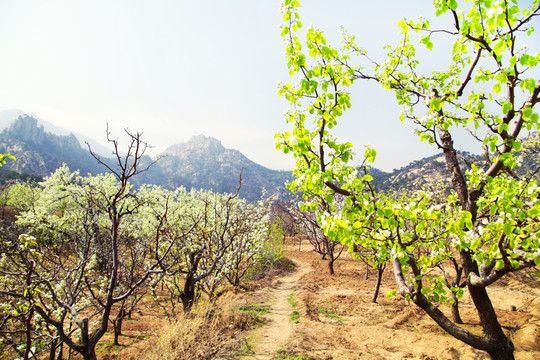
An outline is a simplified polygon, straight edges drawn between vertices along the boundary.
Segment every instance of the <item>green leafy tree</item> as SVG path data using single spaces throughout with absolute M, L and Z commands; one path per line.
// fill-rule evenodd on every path
M 400 21 L 401 41 L 397 46 L 387 46 L 388 54 L 382 63 L 369 59 L 366 52 L 357 45 L 355 38 L 345 33 L 342 49 L 337 49 L 328 44 L 322 31 L 312 28 L 306 30 L 305 49 L 297 33 L 301 26 L 297 0 L 285 0 L 282 7 L 284 22 L 282 33 L 286 40 L 286 55 L 291 76 L 299 75 L 298 83 L 281 85 L 279 93 L 290 101 L 292 109 L 285 116 L 292 129 L 276 135 L 278 149 L 295 156 L 295 179 L 289 187 L 313 200 L 305 208 L 315 210 L 327 236 L 347 244 L 373 249 L 391 259 L 399 293 L 419 306 L 448 333 L 475 348 L 486 351 L 494 359 L 513 359 L 514 346 L 501 327 L 486 288 L 507 274 L 540 266 L 538 179 L 532 175 L 519 177 L 513 170 L 521 163 L 517 152 L 523 152 L 531 137 L 528 131 L 538 131 L 537 105 L 540 100 L 540 81 L 537 77 L 540 53 L 526 47 L 524 41 L 533 31 L 530 21 L 540 13 L 539 1 L 535 0 L 526 8 L 520 8 L 515 1 L 474 1 L 468 8 L 454 0 L 434 0 L 436 16 L 449 16 L 454 26 L 448 29 L 432 29 L 428 20 Z M 368 166 L 376 157 L 375 149 L 366 148 L 361 166 L 352 166 L 352 144 L 340 142 L 332 136 L 332 129 L 338 125 L 338 119 L 351 105 L 350 86 L 359 79 L 373 80 L 395 93 L 397 101 L 403 108 L 400 118 L 415 123 L 420 139 L 438 147 L 444 154 L 451 191 L 444 195 L 425 189 L 406 195 L 378 193 L 372 185 Z M 470 294 L 481 322 L 482 335 L 474 333 L 449 320 L 437 305 L 454 302 L 463 293 L 463 285 Z M 457 159 L 453 134 L 459 127 L 468 129 L 485 148 L 485 161 L 467 172 L 463 171 Z M 430 59 L 416 59 L 417 47 L 411 38 L 417 33 L 421 45 L 432 51 L 441 37 L 449 37 L 451 62 L 448 67 L 427 71 Z M 432 269 L 454 261 L 462 270 L 463 284 L 451 284 L 450 296 L 443 273 L 433 275 Z M 351 65 L 353 55 L 360 65 L 365 59 L 375 66 L 372 73 L 359 65 Z M 336 193 L 345 197 L 345 206 L 339 208 L 333 200 Z

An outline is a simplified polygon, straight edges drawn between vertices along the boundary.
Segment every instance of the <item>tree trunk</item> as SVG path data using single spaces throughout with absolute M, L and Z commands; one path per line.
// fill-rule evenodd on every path
M 25 330 L 25 335 L 26 339 L 25 346 L 24 360 L 28 360 L 30 358 L 32 343 L 32 331 L 31 333 L 32 327 L 32 320 L 34 311 L 33 307 L 31 307 L 28 314 L 27 318 L 25 320 L 26 329 Z
M 366 263 L 365 274 L 365 280 L 368 280 L 369 278 L 369 267 L 368 263 Z
M 375 289 L 372 300 L 373 303 L 377 303 L 377 299 L 379 294 L 380 288 L 380 286 L 382 282 L 382 278 L 386 265 L 379 265 L 377 269 L 377 279 Z
M 513 346 L 512 344 L 512 349 L 504 348 L 506 347 L 502 344 L 501 343 L 501 348 L 497 349 L 492 352 L 488 352 L 492 360 L 515 360 L 513 353 L 514 351 Z
M 474 334 L 452 322 L 439 308 L 428 300 L 418 288 L 413 294 L 408 286 L 402 271 L 401 265 L 399 259 L 393 259 L 394 273 L 400 294 L 405 295 L 407 294 L 413 298 L 413 302 L 421 308 L 444 330 L 457 339 L 462 341 L 467 344 L 476 349 L 486 351 L 494 360 L 514 360 L 513 354 L 514 348 L 512 343 L 504 334 L 498 322 L 486 292 L 484 288 L 477 288 L 469 286 L 470 292 L 478 312 L 484 331 L 482 336 Z M 464 266 L 465 270 L 465 274 L 467 274 L 467 270 Z M 411 266 L 415 266 L 414 261 Z
M 453 322 L 457 324 L 463 324 L 463 321 L 460 316 L 459 307 L 459 301 L 456 296 L 455 292 L 451 292 L 452 299 L 454 300 L 454 301 L 451 306 L 451 311 Z
M 56 337 L 52 339 L 50 347 L 49 356 L 49 360 L 55 360 L 57 359 L 56 352 L 58 346 L 60 349 L 60 354 L 62 350 L 62 344 L 58 345 L 58 338 Z
M 456 338 L 466 343 L 476 349 L 485 351 L 495 360 L 514 360 L 513 352 L 514 350 L 514 346 L 510 340 L 504 336 L 504 339 L 495 340 L 491 338 L 484 332 L 483 336 L 475 335 L 461 328 L 446 318 L 444 314 L 437 307 L 430 303 L 422 294 L 415 296 L 414 301 L 421 308 L 446 331 Z
M 334 260 L 332 256 L 329 260 L 328 258 L 328 263 L 329 273 L 330 275 L 334 275 Z
M 114 337 L 114 345 L 119 345 L 119 336 L 121 335 L 122 331 L 123 320 L 126 315 L 126 311 L 122 307 L 119 311 L 118 315 L 116 317 L 113 321 Z
M 82 354 L 84 360 L 97 360 L 97 358 L 95 350 L 95 346 L 89 346 L 86 351 L 81 353 L 81 356 Z
M 480 319 L 484 335 L 480 338 L 467 334 L 462 339 L 458 330 L 451 327 L 458 325 L 445 323 L 437 309 L 433 309 L 423 296 L 417 298 L 414 302 L 421 303 L 422 308 L 447 331 L 457 338 L 467 343 L 473 347 L 488 352 L 493 359 L 500 360 L 508 360 L 513 359 L 514 346 L 510 339 L 503 332 L 489 297 L 485 288 L 472 286 L 468 284 L 468 289 Z M 470 212 L 472 216 L 472 222 L 476 221 L 478 207 L 477 202 L 480 195 L 480 190 L 472 188 L 469 191 L 468 186 L 458 161 L 451 134 L 439 126 L 437 130 L 444 150 L 445 159 L 451 178 L 452 183 L 461 203 L 462 209 Z M 460 250 L 462 269 L 467 280 L 470 274 L 479 274 L 479 269 L 468 250 Z M 443 112 L 439 109 L 438 116 L 443 117 Z M 500 169 L 498 169 L 490 176 L 495 176 Z M 441 318 L 439 323 L 435 317 Z M 434 95 L 438 97 L 436 90 Z
M 183 309 L 184 313 L 189 313 L 191 309 L 194 302 L 195 294 L 195 282 L 192 274 L 189 274 L 186 278 L 183 291 L 180 295 L 181 301 L 182 299 Z
M 58 354 L 56 358 L 56 360 L 60 360 L 64 359 L 63 356 L 63 345 L 61 342 L 59 345 L 59 349 Z M 68 349 L 68 355 L 70 354 L 69 347 Z M 68 358 L 69 360 L 69 357 Z
M 480 319 L 482 325 L 484 337 L 490 342 L 490 349 L 485 349 L 494 359 L 514 359 L 513 355 L 514 347 L 513 343 L 505 334 L 501 326 L 486 289 L 487 288 L 468 285 L 468 289 Z M 469 279 L 469 274 L 474 273 L 479 274 L 477 265 L 473 260 L 468 251 L 462 250 L 460 254 L 465 277 Z

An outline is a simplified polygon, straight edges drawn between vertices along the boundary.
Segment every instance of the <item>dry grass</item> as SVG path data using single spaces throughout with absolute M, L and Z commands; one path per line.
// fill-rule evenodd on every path
M 251 281 L 244 284 L 243 289 L 230 289 L 217 299 L 217 303 L 202 301 L 196 305 L 189 315 L 181 315 L 177 322 L 161 332 L 161 336 L 153 343 L 136 359 L 141 360 L 217 359 L 234 359 L 240 354 L 251 351 L 246 337 L 252 329 L 262 322 L 261 317 L 268 309 L 257 304 L 257 300 L 253 298 L 254 290 L 268 287 L 274 278 L 281 276 L 295 267 L 287 258 L 282 258 L 256 270 L 252 275 Z
M 201 305 L 194 308 L 190 314 L 182 317 L 167 330 L 163 334 L 156 342 L 150 346 L 146 352 L 139 359 L 154 360 L 193 359 L 212 359 L 219 355 L 224 356 L 229 353 L 238 351 L 243 345 L 243 332 L 254 327 L 257 322 L 255 313 L 240 311 L 240 303 L 229 303 L 229 305 L 223 306 Z

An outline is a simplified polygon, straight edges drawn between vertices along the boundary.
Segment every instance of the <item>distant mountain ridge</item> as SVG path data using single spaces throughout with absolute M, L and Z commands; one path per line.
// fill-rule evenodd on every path
M 223 193 L 235 192 L 239 184 L 240 173 L 243 179 L 239 195 L 253 202 L 262 196 L 264 189 L 271 195 L 287 196 L 288 192 L 285 188 L 286 181 L 292 180 L 291 172 L 268 169 L 250 160 L 237 150 L 227 149 L 216 139 L 200 135 L 184 143 L 173 145 L 160 155 L 161 159 L 147 171 L 139 175 L 134 181 L 134 185 L 153 184 L 172 189 L 179 187 L 212 190 Z M 17 172 L 44 177 L 49 175 L 65 162 L 72 171 L 79 170 L 82 175 L 103 173 L 106 169 L 95 160 L 86 148 L 81 147 L 80 142 L 73 133 L 66 135 L 55 135 L 45 131 L 44 126 L 38 124 L 38 119 L 28 115 L 19 115 L 15 121 L 0 133 L 0 153 L 9 152 L 17 158 L 16 162 L 9 161 L 1 170 L 16 170 Z M 142 164 L 149 164 L 153 161 L 148 155 L 142 158 Z M 112 159 L 101 157 L 103 161 L 112 163 Z
M 69 130 L 55 125 L 47 121 L 26 113 L 17 109 L 12 109 L 8 110 L 4 110 L 0 111 L 0 131 L 6 129 L 20 116 L 26 115 L 36 119 L 38 125 L 42 125 L 45 132 L 48 132 L 55 135 L 66 136 L 72 134 L 75 136 L 83 149 L 87 149 L 86 142 L 90 145 L 93 151 L 102 156 L 108 157 L 112 156 L 112 149 L 108 148 L 95 140 L 81 133 L 73 132 Z
M 371 174 L 374 178 L 373 182 L 378 190 L 386 191 L 414 187 L 429 180 L 439 181 L 442 179 L 449 181 L 449 176 L 446 161 L 443 153 L 416 160 L 403 167 L 396 169 L 391 173 L 386 173 L 375 169 L 371 169 Z M 537 154 L 540 154 L 540 148 L 533 148 L 530 156 L 522 156 L 521 164 L 512 171 L 519 176 L 523 176 L 532 174 L 538 179 L 538 171 L 540 167 L 540 159 Z M 489 167 L 490 163 L 486 161 L 485 157 L 467 152 L 458 152 L 458 160 L 463 171 L 471 170 L 471 164 L 475 164 L 479 168 L 485 168 Z M 519 156 L 524 154 L 515 154 Z
M 294 180 L 291 172 L 272 170 L 253 162 L 237 150 L 225 148 L 219 140 L 201 135 L 192 137 L 189 141 L 171 146 L 160 155 L 161 159 L 147 171 L 139 175 L 134 181 L 134 185 L 155 184 L 171 190 L 180 187 L 211 190 L 222 193 L 236 192 L 241 174 L 242 180 L 240 196 L 251 201 L 259 200 L 265 189 L 268 195 L 282 199 L 291 197 L 291 193 L 285 187 L 286 182 Z M 106 170 L 92 157 L 87 148 L 83 148 L 73 133 L 66 135 L 54 135 L 46 131 L 36 118 L 26 115 L 21 115 L 0 133 L 0 153 L 9 152 L 17 158 L 16 162 L 8 161 L 6 165 L 0 169 L 0 180 L 17 178 L 11 175 L 3 177 L 10 169 L 22 173 L 44 177 L 55 171 L 62 163 L 66 163 L 72 171 L 78 170 L 84 175 L 101 173 Z M 370 173 L 374 178 L 373 183 L 378 190 L 396 190 L 413 186 L 424 179 L 447 178 L 447 170 L 443 155 L 439 154 L 414 161 L 390 174 L 371 167 Z M 459 155 L 463 169 L 469 169 L 472 162 L 482 166 L 483 158 L 466 152 Z M 536 170 L 539 165 L 538 154 L 535 158 L 525 160 L 520 168 L 516 169 L 519 174 Z M 150 156 L 143 156 L 142 165 L 147 165 L 154 161 Z M 106 162 L 113 163 L 111 159 L 101 158 Z M 0 116 L 0 127 L 3 122 Z
M 82 174 L 92 173 L 94 174 L 101 171 L 97 161 L 93 158 L 89 152 L 81 147 L 77 138 L 72 134 L 63 136 L 53 135 L 45 131 L 43 125 L 38 125 L 37 121 L 34 117 L 26 115 L 20 115 L 8 128 L 3 130 L 0 134 L 0 153 L 4 153 L 9 152 L 18 159 L 14 162 L 8 162 L 5 166 L 6 169 L 12 169 L 22 173 L 27 173 L 33 175 L 46 176 L 65 163 L 69 164 L 71 168 L 80 170 Z

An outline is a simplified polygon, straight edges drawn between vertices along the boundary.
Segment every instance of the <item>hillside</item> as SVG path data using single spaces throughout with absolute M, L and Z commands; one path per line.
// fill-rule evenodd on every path
M 258 200 L 265 188 L 270 194 L 285 192 L 285 182 L 292 179 L 290 172 L 272 170 L 264 167 L 250 160 L 237 150 L 225 148 L 219 140 L 202 135 L 192 137 L 188 142 L 172 145 L 161 155 L 165 156 L 157 163 L 156 168 L 149 174 L 154 176 L 157 169 L 163 176 L 164 186 L 168 188 L 176 188 L 182 186 L 189 188 L 211 189 L 218 192 L 233 192 L 238 188 L 240 174 L 242 174 L 242 184 L 240 195 L 249 200 Z
M 446 162 L 442 153 L 414 161 L 405 166 L 395 170 L 391 173 L 386 173 L 374 168 L 370 172 L 374 179 L 373 181 L 377 189 L 384 191 L 392 189 L 397 190 L 412 186 L 428 179 L 437 179 L 439 178 L 448 179 L 448 172 Z M 513 170 L 520 175 L 529 174 L 536 171 L 540 165 L 538 156 L 540 149 L 534 147 L 526 154 L 520 154 L 522 158 L 522 164 Z M 469 170 L 472 163 L 481 168 L 490 166 L 482 156 L 472 154 L 468 152 L 458 152 L 458 157 L 461 168 L 465 171 Z
M 153 184 L 172 189 L 182 186 L 188 189 L 211 189 L 217 192 L 235 192 L 238 186 L 240 174 L 242 173 L 242 185 L 240 196 L 252 201 L 259 199 L 265 188 L 269 195 L 279 194 L 285 197 L 288 193 L 284 187 L 285 182 L 292 179 L 290 172 L 272 170 L 264 167 L 250 160 L 237 150 L 227 149 L 216 139 L 200 135 L 193 137 L 190 141 L 171 146 L 160 156 L 160 160 L 144 173 L 134 180 L 135 185 Z M 9 152 L 17 158 L 16 162 L 9 161 L 0 171 L 0 178 L 10 179 L 19 178 L 13 171 L 41 177 L 48 176 L 65 162 L 72 171 L 78 170 L 83 174 L 97 174 L 105 170 L 91 155 L 87 148 L 83 148 L 74 134 L 64 135 L 56 135 L 46 131 L 36 118 L 28 115 L 19 115 L 17 119 L 0 133 L 0 153 Z M 154 160 L 148 156 L 142 158 L 142 165 L 148 165 Z
M 121 346 L 110 346 L 113 336 L 107 335 L 99 348 L 103 355 L 113 359 L 142 359 L 147 360 L 208 358 L 253 360 L 257 359 L 342 360 L 364 359 L 368 360 L 489 359 L 487 355 L 452 337 L 439 328 L 433 320 L 411 302 L 398 297 L 386 298 L 384 294 L 395 287 L 392 270 L 386 270 L 383 276 L 382 287 L 377 303 L 371 302 L 376 278 L 376 270 L 370 269 L 347 253 L 336 263 L 336 273 L 329 277 L 326 261 L 316 254 L 304 237 L 287 238 L 285 254 L 294 262 L 294 270 L 276 277 L 247 282 L 245 291 L 227 289 L 211 309 L 200 306 L 188 319 L 184 318 L 170 326 L 156 304 L 148 303 L 142 311 L 135 312 L 132 319 L 126 319 L 124 339 Z M 517 275 L 490 287 L 494 306 L 505 329 L 512 333 L 516 359 L 531 360 L 540 356 L 540 334 L 537 330 L 540 319 L 540 290 L 538 280 L 526 275 Z M 481 331 L 471 298 L 466 293 L 461 300 L 461 310 L 468 330 Z M 239 319 L 245 308 L 256 314 L 257 323 L 250 326 Z M 448 313 L 449 307 L 441 306 L 442 311 Z
M 103 170 L 87 150 L 81 147 L 76 137 L 72 134 L 64 136 L 53 135 L 45 131 L 43 125 L 39 125 L 34 117 L 26 115 L 21 115 L 10 125 L 0 133 L 0 153 L 9 152 L 18 159 L 14 162 L 10 161 L 4 166 L 4 170 L 14 170 L 20 173 L 25 173 L 38 176 L 46 176 L 53 172 L 65 162 L 72 170 L 78 169 L 83 174 L 91 173 L 96 174 Z

